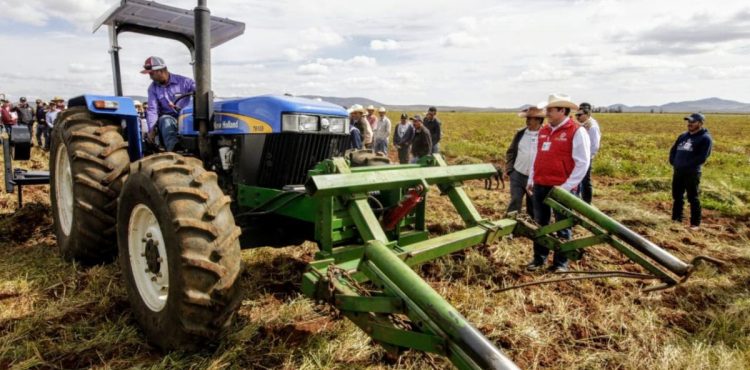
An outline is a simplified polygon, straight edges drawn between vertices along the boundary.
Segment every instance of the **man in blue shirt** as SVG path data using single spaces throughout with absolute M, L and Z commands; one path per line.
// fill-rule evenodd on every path
M 684 194 L 687 193 L 687 197 L 690 204 L 690 225 L 692 230 L 697 230 L 701 222 L 701 206 L 699 198 L 699 188 L 702 166 L 711 154 L 712 144 L 712 139 L 707 130 L 703 126 L 705 119 L 704 114 L 694 113 L 686 117 L 688 131 L 680 135 L 670 150 L 669 160 L 674 169 L 672 184 L 673 207 L 672 212 L 672 220 L 682 223 L 684 202 Z
M 177 121 L 180 111 L 192 103 L 192 98 L 185 98 L 177 101 L 177 97 L 195 92 L 195 83 L 192 79 L 169 72 L 163 58 L 151 56 L 144 62 L 144 69 L 141 73 L 150 75 L 152 82 L 148 90 L 148 108 L 146 112 L 146 118 L 148 129 L 147 140 L 152 143 L 156 142 L 157 133 L 156 128 L 158 127 L 161 145 L 168 151 L 173 151 L 179 142 Z

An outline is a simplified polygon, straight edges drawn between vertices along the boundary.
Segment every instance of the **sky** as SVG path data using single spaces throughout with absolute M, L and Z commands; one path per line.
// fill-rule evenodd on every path
M 208 0 L 213 15 L 245 22 L 245 34 L 212 50 L 212 85 L 216 96 L 231 97 L 278 93 L 347 97 L 366 97 L 387 104 L 421 104 L 508 108 L 541 102 L 551 93 L 567 93 L 577 102 L 587 101 L 599 106 L 612 104 L 647 105 L 713 97 L 750 102 L 750 4 L 746 1 L 620 0 L 506 0 L 418 1 L 390 0 L 368 1 L 322 0 Z M 91 32 L 96 19 L 119 1 L 111 0 L 0 0 L 0 92 L 15 100 L 20 96 L 48 98 L 57 95 L 69 97 L 85 93 L 113 93 L 107 29 Z M 144 60 L 151 55 L 163 56 L 171 72 L 192 76 L 189 53 L 183 45 L 169 40 L 128 33 L 120 36 L 123 83 L 125 95 L 146 95 L 149 77 L 139 74 Z M 166 4 L 183 8 L 195 7 L 195 0 L 161 0 Z

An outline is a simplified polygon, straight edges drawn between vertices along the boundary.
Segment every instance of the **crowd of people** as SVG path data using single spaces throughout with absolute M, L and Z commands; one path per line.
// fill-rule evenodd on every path
M 9 134 L 14 126 L 26 126 L 29 130 L 30 134 L 35 132 L 36 145 L 43 149 L 48 151 L 50 148 L 50 135 L 56 119 L 59 113 L 65 109 L 65 101 L 60 97 L 55 97 L 48 102 L 37 98 L 33 107 L 28 103 L 26 97 L 20 97 L 18 103 L 14 104 L 6 99 L 0 99 L 0 113 L 2 125 L 2 129 Z
M 439 152 L 439 144 L 441 137 L 441 123 L 437 117 L 437 110 L 434 106 L 429 108 L 424 118 L 418 114 L 411 117 L 405 113 L 401 114 L 399 123 L 393 128 L 390 119 L 386 116 L 387 110 L 384 106 L 377 109 L 379 113 L 375 114 L 376 109 L 372 104 L 365 108 L 359 104 L 355 104 L 348 108 L 350 119 L 350 149 L 370 149 L 377 153 L 388 154 L 390 138 L 398 154 L 399 162 L 402 164 L 418 162 L 419 158 Z
M 540 226 L 549 225 L 553 217 L 563 219 L 544 203 L 545 198 L 556 185 L 578 196 L 587 203 L 592 204 L 594 192 L 591 177 L 593 163 L 600 149 L 602 133 L 598 122 L 592 115 L 593 107 L 588 103 L 577 104 L 566 94 L 551 94 L 546 102 L 522 110 L 517 116 L 525 119 L 526 126 L 516 132 L 505 154 L 504 174 L 510 181 L 510 200 L 506 212 L 521 212 L 524 204 L 526 213 Z M 435 107 L 430 107 L 424 116 L 401 113 L 399 122 L 393 129 L 385 107 L 376 108 L 371 105 L 366 108 L 358 104 L 349 107 L 350 121 L 350 149 L 368 149 L 388 155 L 390 135 L 401 164 L 414 163 L 422 157 L 439 152 L 442 126 Z M 698 112 L 684 118 L 689 130 L 678 137 L 669 154 L 669 161 L 674 169 L 672 185 L 673 205 L 672 220 L 682 223 L 685 192 L 690 205 L 690 228 L 697 231 L 701 222 L 701 210 L 699 188 L 702 166 L 711 154 L 712 139 L 703 125 L 706 117 Z M 536 242 L 533 247 L 533 258 L 526 267 L 532 272 L 543 268 L 547 262 L 549 249 Z M 563 253 L 555 253 L 548 271 L 567 272 L 569 262 Z M 564 229 L 557 233 L 559 238 L 571 239 L 571 229 Z

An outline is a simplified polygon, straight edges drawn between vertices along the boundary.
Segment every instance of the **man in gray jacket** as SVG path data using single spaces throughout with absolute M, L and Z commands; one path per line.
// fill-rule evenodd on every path
M 413 125 L 409 122 L 407 113 L 401 113 L 401 120 L 394 131 L 393 143 L 397 150 L 400 164 L 408 164 L 412 142 L 415 134 Z
M 537 150 L 538 136 L 539 130 L 543 124 L 545 116 L 544 110 L 534 107 L 530 107 L 519 113 L 518 116 L 526 119 L 526 127 L 518 131 L 515 135 L 509 148 L 506 153 L 506 161 L 505 174 L 509 176 L 510 180 L 510 187 L 511 199 L 507 211 L 508 212 L 520 211 L 524 196 L 526 199 L 526 212 L 533 218 L 533 209 L 532 198 L 526 193 L 526 189 L 529 174 Z

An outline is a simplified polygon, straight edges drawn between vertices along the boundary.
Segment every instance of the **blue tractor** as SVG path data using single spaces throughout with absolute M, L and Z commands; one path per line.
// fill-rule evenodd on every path
M 72 98 L 55 124 L 50 160 L 51 194 L 55 232 L 62 257 L 91 265 L 114 260 L 118 252 L 135 315 L 151 341 L 163 348 L 183 348 L 197 343 L 199 338 L 214 337 L 227 326 L 239 302 L 239 293 L 235 287 L 240 271 L 240 230 L 233 214 L 236 209 L 237 183 L 270 189 L 301 188 L 311 167 L 324 160 L 343 155 L 349 144 L 348 112 L 342 107 L 326 102 L 287 96 L 270 95 L 213 102 L 210 83 L 210 49 L 243 34 L 244 23 L 211 16 L 203 0 L 193 12 L 143 0 L 122 0 L 97 21 L 96 28 L 108 26 L 115 91 L 115 96 L 85 95 Z M 173 39 L 185 44 L 194 60 L 195 92 L 192 105 L 179 113 L 179 130 L 183 153 L 150 153 L 145 145 L 133 99 L 123 96 L 120 70 L 118 36 L 125 31 Z

